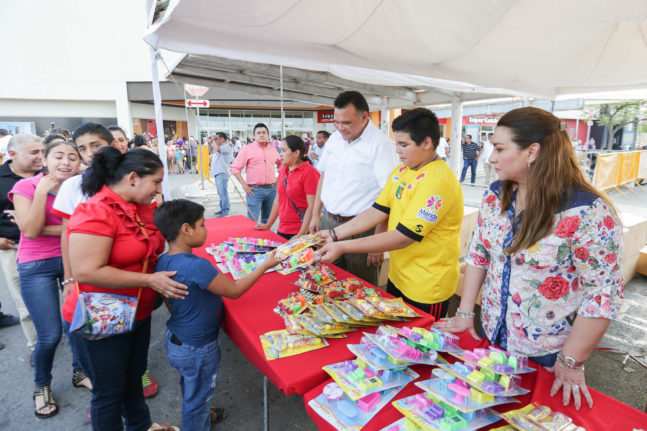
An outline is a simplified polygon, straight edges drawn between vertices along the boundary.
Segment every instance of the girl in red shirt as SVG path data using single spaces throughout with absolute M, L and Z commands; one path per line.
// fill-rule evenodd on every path
M 308 232 L 308 228 L 312 214 L 320 174 L 311 164 L 306 152 L 305 144 L 302 139 L 294 135 L 289 135 L 281 142 L 280 149 L 281 166 L 277 183 L 277 194 L 267 223 L 257 224 L 256 229 L 263 230 L 270 229 L 278 217 L 279 223 L 277 234 L 289 240 L 296 235 L 302 235 Z

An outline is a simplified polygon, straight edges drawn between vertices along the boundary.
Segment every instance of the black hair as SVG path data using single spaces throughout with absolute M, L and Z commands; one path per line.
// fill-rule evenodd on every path
M 133 139 L 135 147 L 136 148 L 143 147 L 141 146 L 146 146 L 146 141 L 143 135 L 139 134 L 137 135 L 135 135 L 134 139 Z
M 96 135 L 101 139 L 105 141 L 109 145 L 115 140 L 111 133 L 107 128 L 100 124 L 89 122 L 81 125 L 74 129 L 72 136 L 72 140 L 76 143 L 77 139 L 82 136 L 88 134 Z
M 438 119 L 433 112 L 425 108 L 416 108 L 418 109 L 408 110 L 394 120 L 392 124 L 392 130 L 395 132 L 407 132 L 416 145 L 420 145 L 427 136 L 431 138 L 435 150 L 438 145 L 440 137 L 440 131 Z
M 369 109 L 367 101 L 361 93 L 356 91 L 347 91 L 339 94 L 334 101 L 334 107 L 339 109 L 344 108 L 350 104 L 352 104 L 360 114 L 364 112 L 369 112 Z
M 108 146 L 100 149 L 94 156 L 90 168 L 85 174 L 82 181 L 82 190 L 85 195 L 90 196 L 94 195 L 105 185 L 113 185 L 117 183 L 124 177 L 132 172 L 136 173 L 139 177 L 143 177 L 155 174 L 158 170 L 163 168 L 162 162 L 156 154 L 145 149 L 135 149 L 124 154 L 114 147 Z
M 263 123 L 258 123 L 254 126 L 253 130 L 253 134 L 255 134 L 256 129 L 261 127 L 266 129 L 269 136 L 269 128 Z
M 62 128 L 55 128 L 50 131 L 50 134 L 58 135 L 62 136 L 67 140 L 69 140 L 70 134 L 69 130 L 61 127 Z
M 226 133 L 222 132 L 217 132 L 216 135 L 223 139 L 228 140 L 228 135 Z
M 174 199 L 166 202 L 156 208 L 154 215 L 154 222 L 160 232 L 169 243 L 176 240 L 179 235 L 179 231 L 186 222 L 193 228 L 195 228 L 195 223 L 203 217 L 205 208 L 201 204 L 185 199 Z
M 114 131 L 118 131 L 122 133 L 127 140 L 127 137 L 125 132 L 120 126 L 116 125 L 110 125 L 106 127 L 108 128 L 107 129 L 112 132 Z
M 66 142 L 68 142 L 68 138 L 67 140 L 64 136 L 56 134 L 50 134 L 45 137 L 42 143 L 46 146 L 53 141 L 59 139 L 57 140 L 62 140 Z
M 283 139 L 286 143 L 291 152 L 300 151 L 301 155 L 301 161 L 310 161 L 305 152 L 306 149 L 304 141 L 298 136 L 294 135 L 289 135 Z
M 330 133 L 328 131 L 324 130 L 321 130 L 317 132 L 317 136 L 318 134 L 322 134 L 325 138 L 329 138 L 330 137 Z
M 0 129 L 0 136 L 7 136 L 9 135 L 9 131 L 6 129 Z

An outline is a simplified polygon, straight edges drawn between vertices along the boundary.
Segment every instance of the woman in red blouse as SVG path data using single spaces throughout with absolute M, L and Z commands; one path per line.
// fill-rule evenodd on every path
M 320 174 L 311 164 L 306 154 L 306 149 L 303 140 L 297 136 L 289 135 L 280 143 L 280 156 L 282 164 L 277 183 L 277 194 L 267 223 L 257 224 L 256 229 L 263 230 L 270 229 L 278 217 L 279 223 L 277 233 L 288 240 L 294 236 L 307 233 L 311 217 Z
M 90 375 L 93 386 L 91 413 L 93 430 L 123 430 L 122 414 L 130 430 L 172 430 L 174 427 L 152 424 L 142 391 L 142 377 L 147 367 L 147 355 L 150 339 L 150 317 L 158 291 L 167 297 L 183 298 L 187 287 L 170 279 L 176 272 L 153 272 L 157 258 L 163 252 L 164 240 L 153 222 L 154 205 L 150 204 L 160 191 L 164 173 L 162 163 L 154 153 L 139 148 L 122 155 L 115 147 L 104 147 L 94 156 L 91 167 L 82 182 L 83 193 L 93 197 L 77 207 L 68 224 L 69 252 L 72 273 L 81 292 L 107 292 L 137 297 L 138 289 L 142 287 L 136 318 L 137 322 L 132 332 L 97 340 L 89 340 L 74 333 L 78 346 L 81 363 Z M 76 288 L 67 298 L 63 307 L 63 318 L 71 323 L 78 298 Z

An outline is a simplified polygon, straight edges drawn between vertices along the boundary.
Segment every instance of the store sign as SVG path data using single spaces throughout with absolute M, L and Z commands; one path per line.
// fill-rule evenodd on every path
M 185 101 L 187 107 L 191 108 L 192 107 L 198 107 L 207 108 L 211 105 L 210 104 L 208 100 L 194 99 L 190 99 Z
M 502 116 L 476 115 L 472 116 L 462 117 L 465 119 L 464 124 L 475 124 L 480 125 L 485 124 L 492 125 L 496 125 L 501 117 Z
M 328 110 L 324 111 L 318 111 L 317 114 L 317 119 L 318 123 L 333 123 L 334 121 L 334 110 Z

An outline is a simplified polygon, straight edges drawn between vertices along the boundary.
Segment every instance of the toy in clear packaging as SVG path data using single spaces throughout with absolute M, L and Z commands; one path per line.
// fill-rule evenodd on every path
M 316 252 L 311 248 L 305 248 L 289 256 L 289 258 L 280 263 L 280 268 L 278 271 L 282 275 L 289 274 L 296 271 L 300 268 L 306 267 L 314 262 L 316 258 Z
M 351 323 L 366 324 L 377 324 L 378 320 L 372 318 L 366 315 L 359 309 L 350 301 L 336 301 L 335 303 L 331 304 L 337 307 L 349 316 L 351 320 Z
M 536 370 L 528 366 L 528 357 L 523 355 L 509 352 L 491 346 L 487 349 L 479 348 L 472 351 L 452 352 L 452 355 L 465 362 L 477 365 L 482 369 L 486 368 L 491 370 L 495 373 L 508 375 L 529 373 Z
M 401 399 L 393 402 L 393 406 L 411 420 L 424 429 L 430 429 L 446 431 L 462 431 L 475 430 L 496 422 L 500 419 L 490 411 L 486 409 L 477 410 L 469 412 L 463 412 L 452 407 L 444 402 L 439 400 L 430 393 L 423 393 Z
M 316 263 L 306 268 L 302 269 L 301 277 L 302 277 L 317 285 L 323 285 L 327 284 L 336 280 L 333 270 L 328 266 L 324 264 Z
M 347 348 L 360 359 L 367 363 L 372 368 L 376 370 L 399 369 L 403 369 L 408 366 L 414 364 L 409 362 L 395 360 L 391 357 L 379 347 L 367 340 L 363 340 L 362 344 L 348 344 Z
M 476 365 L 460 362 L 456 362 L 450 366 L 445 363 L 439 363 L 439 366 L 451 374 L 466 382 L 480 391 L 486 394 L 496 396 L 514 396 L 523 395 L 530 392 L 520 386 L 521 380 L 521 376 L 515 375 L 499 375 L 488 369 L 481 369 Z
M 324 338 L 314 336 L 300 335 L 293 335 L 288 333 L 286 329 L 268 332 L 260 336 L 260 340 L 267 360 L 271 360 L 299 354 L 329 346 L 327 342 Z
M 337 300 L 345 298 L 347 296 L 347 292 L 345 288 L 338 282 L 333 282 L 322 287 L 322 294 L 329 300 L 333 300 L 333 299 Z
M 432 327 L 430 331 L 419 327 L 410 328 L 405 326 L 401 328 L 391 328 L 401 336 L 406 338 L 419 345 L 439 352 L 463 352 L 458 346 L 459 338 L 453 334 L 444 332 Z
M 358 431 L 364 427 L 384 406 L 390 402 L 393 398 L 404 386 L 389 389 L 371 394 L 365 399 L 353 401 L 344 393 L 342 398 L 338 398 L 339 392 L 333 388 L 325 389 L 336 383 L 331 383 L 323 388 L 326 392 L 309 401 L 309 405 L 312 409 L 337 430 L 344 431 Z M 330 400 L 326 395 L 334 394 Z
M 381 430 L 379 431 L 423 431 L 424 429 L 407 417 L 404 417 L 389 425 Z
M 438 356 L 437 351 L 425 349 L 416 345 L 405 338 L 401 338 L 392 328 L 385 326 L 380 326 L 375 334 L 364 333 L 364 336 L 383 350 L 394 360 L 431 365 L 437 365 Z
M 355 329 L 347 326 L 324 322 L 322 322 L 315 318 L 313 314 L 307 313 L 309 314 L 302 314 L 293 318 L 300 326 L 314 335 L 323 336 L 327 336 L 345 333 L 347 332 L 351 332 Z
M 352 298 L 348 302 L 353 305 L 366 315 L 374 319 L 385 320 L 393 320 L 393 317 L 388 315 L 380 310 L 367 299 Z
M 323 238 L 319 237 L 314 234 L 307 234 L 309 235 L 296 236 L 291 239 L 286 243 L 282 244 L 276 248 L 276 253 L 278 257 L 282 258 L 286 258 L 302 250 L 313 246 L 323 241 Z
M 306 309 L 308 305 L 305 296 L 297 292 L 291 292 L 287 297 L 283 299 L 278 302 L 278 307 L 286 313 L 295 315 L 301 313 Z
M 350 277 L 346 279 L 340 280 L 339 281 L 344 289 L 348 292 L 352 292 L 357 289 L 364 287 L 364 285 L 359 279 Z
M 408 318 L 419 317 L 419 314 L 415 312 L 412 308 L 405 304 L 402 298 L 385 298 L 377 296 L 370 296 L 365 298 L 374 305 L 380 311 L 388 316 L 397 317 L 406 317 Z
M 391 388 L 405 385 L 419 377 L 417 373 L 407 368 L 396 369 L 378 370 L 373 369 L 361 359 L 358 358 L 354 360 L 349 360 L 338 363 L 325 366 L 323 368 L 340 386 L 351 400 L 355 401 L 367 395 L 385 390 Z
M 576 425 L 571 418 L 559 412 L 553 411 L 548 407 L 540 405 L 537 403 L 532 403 L 520 409 L 512 410 L 502 414 L 503 418 L 517 429 L 532 431 L 584 431 L 584 428 Z

